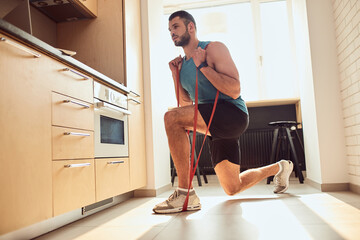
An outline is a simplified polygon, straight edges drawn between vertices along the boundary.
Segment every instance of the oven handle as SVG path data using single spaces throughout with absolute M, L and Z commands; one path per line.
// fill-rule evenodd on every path
M 130 115 L 131 113 L 131 112 L 125 109 L 120 108 L 104 102 L 98 102 L 94 104 L 97 106 L 95 107 L 100 108 L 104 108 L 102 107 L 118 112 L 120 112 L 126 115 Z

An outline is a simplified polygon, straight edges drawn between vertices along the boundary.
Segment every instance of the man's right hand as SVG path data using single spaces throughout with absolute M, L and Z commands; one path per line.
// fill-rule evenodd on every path
M 182 63 L 182 58 L 180 54 L 179 56 L 174 59 L 171 61 L 169 63 L 170 70 L 171 70 L 174 75 L 176 73 L 176 69 L 179 69 L 180 71 Z

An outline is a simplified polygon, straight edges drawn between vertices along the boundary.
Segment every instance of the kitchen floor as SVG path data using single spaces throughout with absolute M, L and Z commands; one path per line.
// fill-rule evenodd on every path
M 227 196 L 220 186 L 215 175 L 208 176 L 209 183 L 198 188 L 196 180 L 194 186 L 201 200 L 202 207 L 201 211 L 162 215 L 155 214 L 151 211 L 154 205 L 166 199 L 174 190 L 169 191 L 154 198 L 134 198 L 88 217 L 68 225 L 35 239 L 41 240 L 50 239 L 102 240 L 113 239 L 173 240 L 200 239 L 212 240 L 235 239 L 331 239 L 360 239 L 360 196 L 351 192 L 341 192 L 323 193 L 306 184 L 300 184 L 296 178 L 291 178 L 290 186 L 287 193 L 277 195 L 272 193 L 272 185 L 266 185 L 265 181 L 235 196 Z

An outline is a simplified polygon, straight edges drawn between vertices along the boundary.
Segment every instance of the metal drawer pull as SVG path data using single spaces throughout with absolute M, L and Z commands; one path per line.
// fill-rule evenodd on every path
M 128 97 L 128 101 L 132 101 L 138 104 L 141 104 L 141 102 L 129 96 Z
M 68 135 L 83 136 L 90 136 L 90 134 L 85 133 L 71 132 L 64 132 L 64 135 Z
M 136 97 L 140 97 L 141 96 L 137 93 L 132 91 L 130 91 L 130 94 L 132 94 L 136 96 Z
M 84 167 L 89 166 L 92 164 L 90 163 L 80 163 L 78 164 L 70 164 L 64 165 L 65 168 L 69 168 Z
M 67 71 L 69 71 L 80 76 L 84 78 L 84 80 L 88 80 L 90 78 L 88 77 L 87 76 L 82 74 L 82 73 L 76 71 L 69 68 L 65 68 L 62 70 Z
M 107 162 L 107 164 L 117 164 L 124 163 L 124 161 L 109 161 L 111 162 Z
M 21 45 L 16 43 L 16 42 L 9 40 L 3 37 L 0 37 L 0 41 L 4 42 L 19 49 L 24 51 L 38 58 L 42 56 L 41 55 L 26 48 Z
M 71 100 L 63 100 L 64 103 L 71 103 L 79 105 L 84 107 L 85 108 L 90 108 L 90 106 L 82 103 Z

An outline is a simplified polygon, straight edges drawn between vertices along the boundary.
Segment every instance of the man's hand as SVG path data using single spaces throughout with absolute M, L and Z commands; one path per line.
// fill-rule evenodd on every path
M 173 60 L 169 62 L 169 67 L 173 74 L 177 73 L 176 72 L 176 69 L 179 69 L 180 71 L 182 64 L 182 58 L 180 54 L 179 56 L 174 59 Z
M 193 53 L 192 57 L 195 65 L 196 65 L 197 68 L 201 63 L 202 63 L 206 61 L 206 50 L 205 50 L 200 47 L 198 47 Z

